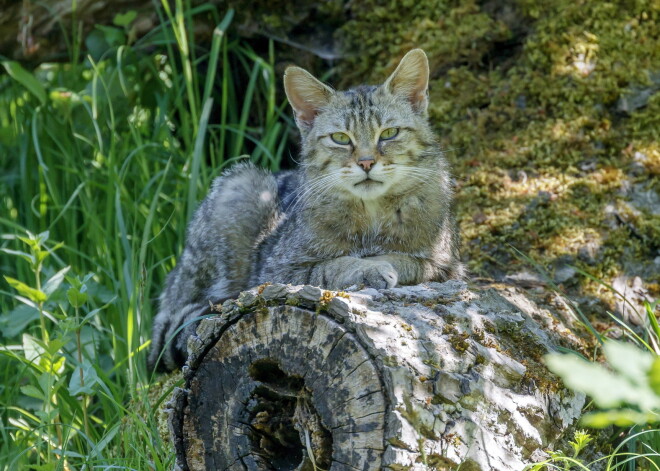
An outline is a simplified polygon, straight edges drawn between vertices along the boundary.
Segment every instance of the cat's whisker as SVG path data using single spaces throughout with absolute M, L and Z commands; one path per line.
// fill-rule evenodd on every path
M 330 192 L 333 188 L 333 186 L 331 185 L 327 185 L 322 187 L 318 193 L 313 194 L 311 199 L 306 199 L 305 198 L 304 203 L 309 207 L 315 206 L 321 199 L 326 194 Z
M 409 178 L 419 182 L 423 184 L 429 184 L 430 182 L 437 181 L 443 178 L 443 174 L 432 172 L 427 172 L 412 170 L 402 170 L 399 175 L 404 178 Z
M 288 214 L 289 213 L 294 213 L 303 205 L 304 205 L 307 200 L 307 196 L 311 194 L 316 190 L 325 187 L 320 183 L 314 186 L 306 188 L 305 191 L 295 198 L 293 200 L 287 207 L 284 212 Z
M 335 171 L 329 174 L 314 178 L 304 185 L 294 194 L 292 202 L 284 210 L 285 213 L 294 212 L 302 203 L 306 201 L 306 197 L 317 189 L 326 187 L 329 188 L 333 187 L 332 183 L 338 179 Z
M 325 178 L 321 178 L 304 185 L 294 194 L 294 200 L 297 201 L 302 199 L 309 193 L 322 186 L 326 183 L 333 179 L 330 176 Z
M 419 182 L 423 184 L 425 184 L 429 181 L 428 180 L 416 175 L 407 175 L 406 177 Z
M 407 175 L 415 174 L 430 178 L 438 176 L 439 177 L 445 177 L 445 172 L 441 170 L 437 169 L 420 169 L 408 167 L 402 167 L 400 170 L 402 174 Z
M 415 169 L 402 168 L 403 169 L 400 169 L 399 173 L 404 176 L 415 175 L 428 179 L 429 179 L 441 174 L 438 174 L 434 172 L 430 172 L 422 171 Z
M 334 178 L 334 171 L 333 173 L 314 178 L 304 183 L 303 184 L 300 189 L 295 192 L 293 196 L 295 198 L 297 198 L 303 193 L 309 189 L 319 184 L 323 184 L 327 180 Z

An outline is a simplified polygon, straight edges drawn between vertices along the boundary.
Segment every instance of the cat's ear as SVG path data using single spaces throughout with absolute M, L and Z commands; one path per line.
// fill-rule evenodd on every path
M 413 49 L 406 54 L 400 62 L 396 69 L 385 82 L 384 86 L 393 94 L 405 97 L 411 104 L 414 110 L 425 115 L 428 105 L 428 92 L 429 70 L 428 60 L 425 52 L 421 49 Z
M 290 66 L 285 70 L 284 77 L 284 86 L 287 97 L 294 111 L 297 124 L 302 129 L 309 128 L 312 124 L 316 116 L 321 108 L 327 105 L 334 91 L 329 87 L 318 80 L 311 74 L 304 69 L 294 66 Z

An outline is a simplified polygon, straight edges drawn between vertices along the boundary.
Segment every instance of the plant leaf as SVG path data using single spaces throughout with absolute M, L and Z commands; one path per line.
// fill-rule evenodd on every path
M 67 272 L 72 268 L 68 266 L 59 271 L 49 279 L 46 283 L 43 288 L 43 292 L 49 297 L 53 292 L 57 290 L 63 281 Z
M 623 409 L 595 412 L 591 412 L 584 415 L 580 420 L 580 424 L 593 428 L 604 428 L 613 425 L 621 427 L 630 427 L 634 425 L 638 425 L 650 423 L 656 423 L 660 421 L 660 415 L 649 412 L 644 413 L 631 409 Z
M 35 76 L 23 68 L 18 62 L 12 61 L 2 61 L 1 63 L 11 77 L 22 85 L 33 95 L 39 100 L 42 105 L 46 103 L 47 96 L 46 91 L 42 84 L 35 78 Z
M 35 471 L 55 471 L 57 468 L 57 464 L 59 463 L 48 463 L 39 465 L 33 463 L 30 467 Z M 48 423 L 48 420 L 44 422 Z
M 71 305 L 75 308 L 80 308 L 86 302 L 88 298 L 88 294 L 81 289 L 81 291 L 73 287 L 67 290 L 67 297 Z
M 93 366 L 88 360 L 84 360 L 82 364 L 83 365 L 75 366 L 68 388 L 69 393 L 73 396 L 77 396 L 81 394 L 86 394 L 90 395 L 94 393 L 94 386 L 98 383 L 99 379 L 96 371 Z M 82 371 L 82 378 L 81 375 L 81 369 Z
M 117 423 L 108 430 L 105 433 L 101 439 L 97 441 L 93 448 L 89 453 L 89 457 L 101 457 L 101 454 L 106 447 L 112 440 L 118 432 L 122 429 L 122 423 Z
M 4 248 L 3 247 L 0 251 L 1 251 L 8 254 L 18 256 L 24 259 L 30 263 L 32 265 L 36 264 L 35 263 L 35 258 L 33 255 L 20 251 L 13 250 Z
M 653 355 L 648 351 L 643 350 L 630 343 L 613 341 L 608 341 L 604 343 L 603 349 L 609 365 L 620 374 L 629 379 L 632 384 L 644 384 L 649 370 L 653 362 Z
M 656 357 L 653 362 L 648 372 L 648 379 L 650 387 L 654 391 L 656 395 L 660 396 L 660 357 Z
M 34 307 L 24 304 L 20 304 L 12 310 L 7 313 L 0 315 L 0 331 L 5 338 L 12 338 L 23 332 L 28 324 L 33 321 L 39 319 L 39 311 Z
M 27 385 L 20 388 L 21 392 L 27 396 L 42 400 L 45 400 L 45 397 L 43 393 L 40 389 L 33 385 Z
M 137 16 L 137 12 L 134 10 L 129 10 L 129 11 L 115 15 L 113 22 L 116 26 L 123 27 L 127 27 L 134 21 Z
M 573 355 L 550 354 L 545 356 L 546 364 L 550 370 L 560 376 L 569 388 L 582 392 L 592 397 L 595 403 L 602 408 L 611 408 L 618 407 L 624 404 L 636 405 L 645 410 L 660 408 L 660 397 L 656 396 L 648 385 L 639 386 L 630 382 L 628 378 L 615 374 L 599 364 L 589 362 Z
M 96 25 L 96 28 L 101 31 L 107 44 L 111 47 L 116 47 L 126 43 L 126 37 L 123 31 L 117 28 L 101 25 Z
M 28 298 L 36 303 L 45 302 L 47 299 L 47 295 L 43 291 L 30 287 L 24 283 L 20 281 L 10 277 L 4 276 L 5 280 L 15 289 L 22 295 Z
M 22 339 L 22 343 L 24 355 L 27 360 L 36 364 L 38 359 L 45 354 L 45 349 L 40 341 L 28 334 L 23 334 Z

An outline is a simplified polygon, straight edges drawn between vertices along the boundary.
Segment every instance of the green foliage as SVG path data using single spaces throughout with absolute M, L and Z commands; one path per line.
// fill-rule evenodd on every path
M 150 384 L 143 357 L 158 290 L 181 248 L 186 221 L 215 175 L 243 154 L 276 171 L 285 151 L 291 123 L 281 115 L 285 104 L 277 101 L 273 46 L 263 58 L 227 31 L 233 15 L 221 15 L 207 3 L 194 8 L 185 0 L 162 3 L 159 26 L 138 41 L 133 33 L 134 11 L 118 12 L 112 26 L 99 26 L 83 39 L 76 28 L 68 33 L 71 63 L 44 64 L 32 71 L 0 58 L 0 297 L 0 469 L 49 469 L 115 466 L 136 469 L 171 469 L 171 455 L 160 435 L 147 398 Z M 598 247 L 593 258 L 574 260 L 577 267 L 597 274 L 580 282 L 581 293 L 609 296 L 608 281 L 624 270 L 643 271 L 653 295 L 660 293 L 651 250 L 660 244 L 660 218 L 647 209 L 635 210 L 622 198 L 623 181 L 657 191 L 660 172 L 660 94 L 639 94 L 657 87 L 659 52 L 657 1 L 591 2 L 569 0 L 501 2 L 425 0 L 388 3 L 369 1 L 350 3 L 350 20 L 336 34 L 355 52 L 338 61 L 342 83 L 381 80 L 410 47 L 424 47 L 429 54 L 432 73 L 430 115 L 455 165 L 458 182 L 459 216 L 466 254 L 474 274 L 491 276 L 517 267 L 505 243 L 513 244 L 543 267 L 589 243 Z M 629 372 L 615 359 L 606 367 L 570 358 L 582 370 L 618 390 L 604 401 L 610 408 L 591 413 L 602 423 L 655 422 L 653 409 L 643 409 L 631 388 L 642 388 L 644 407 L 655 404 L 659 387 L 657 305 L 646 304 L 647 331 L 619 326 L 630 340 L 653 354 L 623 349 L 622 355 L 635 363 Z M 604 459 L 591 463 L 584 455 L 590 435 L 576 434 L 566 453 L 554 452 L 551 460 L 533 469 L 587 469 L 602 462 L 607 469 L 659 469 L 652 457 L 660 447 L 657 430 L 632 431 Z M 201 15 L 217 23 L 209 48 L 194 42 L 191 25 Z M 321 4 L 318 11 L 338 19 L 347 11 L 341 0 Z M 625 222 L 612 229 L 603 212 L 610 203 Z M 296 2 L 283 2 L 294 17 Z M 634 104 L 619 112 L 619 100 Z M 579 320 L 590 327 L 588 317 L 578 311 Z M 265 1 L 259 12 L 273 8 Z M 272 14 L 273 25 L 284 20 Z
M 52 444 L 80 445 L 87 441 L 96 441 L 98 432 L 89 429 L 88 409 L 93 400 L 102 404 L 121 396 L 104 372 L 96 372 L 102 365 L 94 347 L 95 342 L 105 343 L 99 322 L 92 322 L 86 327 L 79 321 L 78 310 L 87 300 L 78 295 L 76 304 L 67 302 L 66 292 L 81 293 L 89 288 L 96 293 L 90 301 L 103 306 L 87 311 L 87 321 L 96 321 L 113 301 L 99 288 L 91 273 L 71 289 L 64 280 L 71 267 L 66 266 L 55 272 L 49 261 L 61 244 L 50 245 L 47 232 L 35 235 L 28 232 L 25 237 L 17 237 L 27 250 L 3 250 L 10 255 L 27 261 L 33 276 L 32 282 L 21 282 L 5 275 L 11 287 L 16 290 L 15 300 L 21 303 L 14 309 L 0 315 L 0 330 L 4 338 L 13 338 L 19 331 L 13 324 L 18 321 L 22 332 L 21 343 L 14 348 L 6 347 L 2 349 L 3 374 L 11 373 L 2 380 L 5 388 L 1 397 L 15 401 L 9 409 L 14 411 L 6 418 L 9 425 L 5 427 L 15 445 L 32 446 L 35 464 L 55 463 L 61 454 Z M 14 449 L 4 447 L 3 454 L 10 468 L 19 466 L 20 448 Z M 41 322 L 33 329 L 30 324 L 37 318 Z M 51 443 L 42 437 L 51 437 Z M 69 387 L 65 386 L 70 375 Z M 98 394 L 105 391 L 105 397 Z M 97 364 L 92 366 L 91 359 Z
M 158 10 L 162 23 L 143 38 L 135 40 L 131 27 L 136 12 L 119 12 L 112 26 L 98 26 L 82 41 L 72 31 L 71 56 L 83 59 L 59 64 L 43 64 L 31 72 L 14 62 L 0 61 L 0 119 L 0 292 L 0 469 L 75 469 L 115 466 L 131 469 L 171 469 L 173 456 L 160 436 L 148 399 L 151 378 L 144 361 L 158 291 L 182 246 L 186 220 L 216 175 L 230 162 L 245 157 L 277 171 L 287 144 L 292 122 L 281 113 L 286 103 L 276 101 L 272 44 L 269 59 L 260 58 L 249 46 L 228 34 L 233 12 L 222 16 L 209 4 L 194 8 L 179 0 Z M 209 48 L 195 43 L 190 26 L 200 14 L 216 23 Z
M 615 447 L 612 452 L 594 459 L 589 459 L 584 456 L 589 444 L 594 438 L 584 430 L 575 430 L 574 435 L 574 440 L 568 443 L 572 450 L 571 456 L 560 451 L 549 451 L 550 458 L 541 462 L 526 467 L 523 471 L 542 471 L 557 470 L 562 471 L 577 470 L 592 471 L 596 469 L 606 471 L 631 471 L 652 470 L 656 471 L 660 469 L 660 449 L 659 430 L 651 429 L 652 430 L 639 431 L 635 430 Z
M 46 94 L 45 89 L 41 83 L 31 74 L 24 69 L 20 64 L 14 61 L 3 61 L 2 64 L 9 75 L 19 83 L 20 83 L 32 93 L 39 101 L 42 105 L 46 103 Z
M 541 471 L 558 470 L 562 471 L 577 470 L 592 471 L 596 469 L 606 471 L 634 471 L 651 470 L 656 471 L 660 469 L 660 442 L 658 438 L 660 430 L 653 429 L 641 431 L 634 430 L 613 449 L 611 453 L 590 460 L 584 456 L 589 443 L 593 440 L 592 436 L 583 430 L 575 430 L 574 439 L 568 443 L 572 450 L 572 455 L 567 455 L 561 451 L 549 451 L 550 458 L 542 462 L 527 466 L 523 471 Z
M 585 393 L 592 398 L 596 407 L 603 410 L 588 413 L 581 418 L 582 424 L 589 427 L 602 428 L 612 425 L 627 426 L 660 423 L 660 397 L 653 385 L 657 385 L 660 380 L 660 357 L 650 352 L 642 350 L 632 344 L 609 340 L 602 346 L 607 361 L 606 365 L 590 362 L 572 354 L 550 354 L 545 357 L 549 369 L 561 377 L 565 384 L 571 389 Z
M 615 426 L 623 428 L 621 435 L 625 439 L 613 441 L 616 446 L 610 454 L 590 461 L 577 456 L 582 448 L 576 432 L 576 441 L 568 443 L 575 449 L 571 458 L 560 451 L 550 452 L 551 458 L 529 469 L 535 470 L 548 469 L 591 469 L 598 464 L 598 469 L 653 470 L 660 469 L 660 430 L 655 428 L 660 421 L 660 336 L 655 312 L 658 301 L 644 304 L 647 322 L 644 330 L 640 333 L 611 315 L 623 328 L 623 332 L 628 336 L 629 342 L 615 341 L 599 335 L 605 359 L 604 364 L 592 362 L 572 353 L 546 355 L 545 360 L 549 369 L 560 377 L 567 387 L 585 394 L 592 399 L 590 410 L 581 417 L 580 422 L 583 426 L 598 429 Z M 627 302 L 624 297 L 611 286 L 583 272 L 596 282 L 603 285 Z M 582 316 L 593 332 L 593 326 Z M 589 442 L 582 440 L 585 445 Z
M 584 449 L 593 439 L 585 430 L 575 430 L 573 440 L 568 443 L 572 449 L 572 453 L 570 456 L 565 454 L 561 451 L 551 451 L 550 453 L 551 459 L 544 462 L 533 465 L 526 468 L 525 471 L 539 471 L 546 469 L 547 465 L 551 462 L 560 464 L 557 466 L 553 466 L 553 469 L 557 469 L 568 470 L 572 468 L 589 470 L 589 468 L 582 463 L 579 456 Z
M 597 465 L 598 469 L 620 469 L 633 470 L 660 469 L 660 430 L 653 428 L 660 420 L 660 382 L 660 331 L 655 313 L 658 302 L 644 302 L 646 322 L 642 331 L 634 329 L 611 313 L 607 313 L 620 327 L 628 342 L 611 340 L 607 334 L 598 332 L 576 302 L 563 298 L 565 311 L 571 315 L 576 323 L 593 335 L 607 362 L 603 364 L 591 362 L 575 352 L 547 354 L 544 359 L 549 369 L 560 377 L 566 386 L 591 397 L 593 401 L 588 412 L 581 417 L 580 421 L 583 426 L 599 429 L 615 426 L 624 428 L 620 436 L 626 436 L 622 441 L 616 437 L 610 438 L 609 443 L 601 441 L 596 446 L 598 450 L 616 445 L 614 451 L 608 455 L 591 461 L 579 454 L 593 439 L 588 433 L 579 430 L 575 432 L 575 440 L 568 443 L 573 449 L 572 457 L 560 450 L 549 450 L 550 459 L 527 468 L 531 470 L 554 469 L 591 469 Z M 519 259 L 531 265 L 543 276 L 550 287 L 561 297 L 560 289 L 542 266 L 525 254 L 514 248 L 514 252 Z M 611 285 L 576 267 L 572 268 L 614 294 L 632 309 L 637 310 L 626 298 Z

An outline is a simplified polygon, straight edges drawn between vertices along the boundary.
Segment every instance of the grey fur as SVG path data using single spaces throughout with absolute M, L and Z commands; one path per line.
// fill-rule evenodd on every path
M 155 320 L 149 363 L 153 368 L 162 350 L 161 369 L 174 369 L 185 361 L 187 336 L 194 330 L 196 318 L 209 311 L 209 303 L 236 296 L 240 291 L 267 282 L 317 285 L 329 289 L 340 289 L 362 284 L 377 288 L 464 277 L 464 269 L 458 255 L 458 236 L 452 210 L 452 184 L 446 161 L 426 117 L 428 67 L 424 53 L 417 49 L 410 52 L 384 84 L 377 87 L 360 86 L 346 91 L 333 91 L 299 68 L 288 68 L 285 74 L 285 86 L 302 135 L 301 165 L 298 169 L 274 175 L 249 163 L 237 165 L 216 180 L 189 225 L 186 246 L 177 266 L 168 276 L 165 290 L 160 297 L 160 310 Z M 337 132 L 349 134 L 351 146 L 336 144 L 329 135 Z M 390 140 L 379 140 L 380 133 L 387 128 L 399 128 L 398 136 Z M 375 162 L 368 173 L 357 164 L 358 158 L 373 157 Z M 363 182 L 367 176 L 377 182 Z

